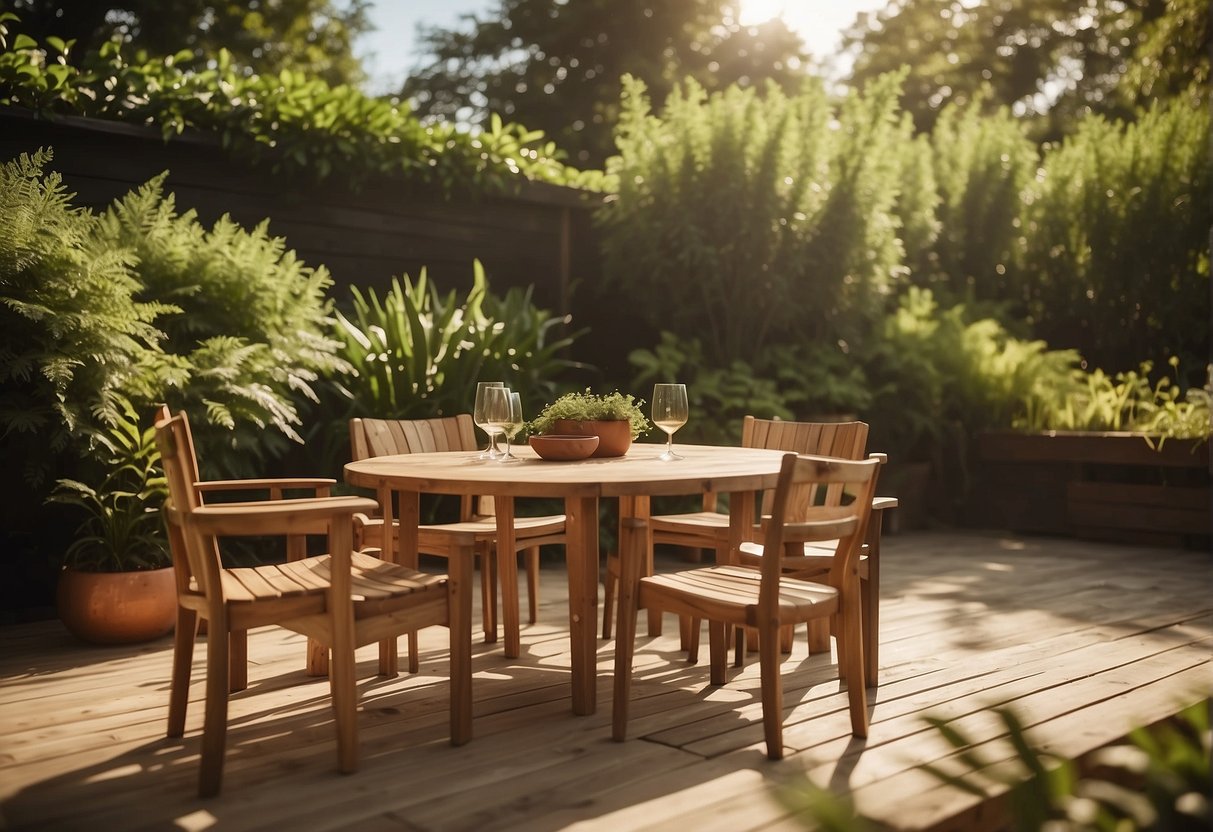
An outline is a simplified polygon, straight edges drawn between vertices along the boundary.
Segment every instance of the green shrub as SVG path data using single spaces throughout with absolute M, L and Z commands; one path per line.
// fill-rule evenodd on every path
M 12 45 L 0 54 L 0 105 L 25 107 L 38 112 L 76 115 L 158 126 L 167 139 L 188 129 L 214 134 L 234 158 L 253 165 L 264 164 L 286 175 L 322 179 L 337 175 L 353 187 L 386 175 L 407 181 L 439 185 L 448 192 L 508 189 L 527 179 L 602 188 L 602 175 L 564 167 L 553 144 L 541 142 L 542 133 L 493 118 L 487 130 L 471 134 L 450 123 L 422 124 L 405 103 L 371 98 L 351 86 L 335 86 L 301 72 L 283 71 L 275 75 L 251 75 L 235 64 L 226 50 L 200 61 L 188 49 L 171 56 L 127 55 L 117 41 L 107 43 L 97 52 L 74 58 L 70 45 L 49 37 L 44 47 L 25 35 L 6 33 L 6 22 L 18 20 L 13 14 L 0 15 L 0 40 L 9 39 Z
M 1095 117 L 1084 118 L 1075 134 L 1045 154 L 1041 180 L 1028 211 L 1027 248 L 1022 290 L 1035 334 L 1054 345 L 1078 347 L 1091 364 L 1115 371 L 1133 369 L 1144 359 L 1160 364 L 1174 354 L 1193 371 L 1204 367 L 1209 355 L 1209 229 L 1213 222 L 1211 201 L 1210 116 L 1206 101 L 1196 105 L 1184 98 L 1151 107 L 1135 124 L 1124 124 Z M 1196 376 L 1185 381 L 1198 384 L 1203 380 Z
M 738 359 L 718 367 L 705 359 L 703 347 L 698 339 L 684 339 L 663 331 L 660 343 L 651 350 L 639 349 L 629 353 L 629 361 L 636 369 L 632 389 L 646 390 L 654 383 L 669 380 L 683 381 L 687 386 L 691 418 L 681 432 L 687 440 L 712 444 L 735 444 L 740 441 L 743 417 L 811 420 L 861 412 L 872 401 L 864 369 L 856 360 L 837 349 L 803 345 L 774 345 L 767 350 L 756 367 Z
M 1024 243 L 1023 216 L 1026 209 L 1025 197 L 1039 166 L 1038 148 L 1027 137 L 1024 123 L 1004 108 L 985 114 L 980 99 L 965 106 L 946 106 L 932 130 L 933 169 L 940 199 L 936 214 L 940 230 L 934 244 L 934 256 L 926 274 L 915 275 L 917 284 L 930 286 L 945 304 L 985 302 L 1014 301 L 1014 279 L 1021 262 Z
M 138 386 L 163 363 L 158 318 L 175 310 L 168 305 L 139 299 L 141 285 L 133 270 L 134 252 L 97 237 L 95 216 L 72 206 L 58 173 L 44 171 L 52 152 L 42 151 L 4 163 L 0 170 L 0 326 L 5 334 L 0 343 L 0 436 L 11 471 L 14 465 L 35 488 L 45 483 L 59 456 L 88 453 L 96 436 L 120 417 L 122 393 Z
M 754 366 L 768 345 L 791 339 L 806 342 L 855 338 L 878 319 L 902 262 L 894 206 L 901 169 L 901 146 L 909 141 L 909 126 L 896 115 L 899 78 L 892 75 L 849 97 L 835 111 L 819 84 L 809 83 L 793 98 L 771 87 L 761 96 L 756 90 L 734 88 L 709 96 L 692 81 L 669 97 L 660 116 L 652 115 L 642 83 L 628 79 L 617 136 L 620 154 L 608 167 L 619 183 L 619 193 L 596 214 L 603 240 L 606 286 L 627 296 L 645 299 L 634 311 L 657 331 L 670 331 L 682 339 L 700 338 L 707 361 L 720 366 L 737 359 Z
M 969 320 L 963 304 L 941 312 L 930 290 L 911 288 L 886 320 L 880 337 L 869 344 L 861 358 L 870 380 L 873 401 L 864 414 L 872 426 L 871 448 L 889 453 L 892 460 L 930 460 L 942 444 L 958 448 L 977 430 L 1010 427 L 1024 421 L 1037 401 L 1072 391 L 1079 356 L 1073 351 L 1049 350 L 1044 342 L 1015 339 L 994 319 Z
M 209 230 L 200 225 L 193 210 L 178 214 L 173 196 L 163 194 L 163 174 L 120 199 L 98 217 L 95 234 L 100 241 L 135 255 L 132 271 L 141 285 L 139 298 L 165 303 L 154 323 L 166 334 L 161 346 L 165 354 L 155 373 L 135 377 L 125 389 L 143 402 L 162 401 L 190 413 L 202 462 L 217 476 L 249 475 L 264 471 L 265 458 L 281 455 L 291 442 L 302 442 L 300 402 L 317 400 L 316 385 L 321 375 L 349 369 L 336 355 L 338 343 L 328 337 L 330 300 L 325 295 L 332 281 L 324 267 L 310 268 L 285 249 L 282 239 L 269 237 L 266 221 L 249 232 L 223 216 Z
M 225 477 L 258 470 L 265 455 L 280 452 L 288 440 L 300 441 L 298 401 L 314 397 L 319 372 L 338 372 L 347 366 L 334 355 L 338 344 L 326 337 L 328 273 L 302 265 L 261 227 L 248 233 L 225 218 L 206 231 L 190 212 L 178 215 L 159 178 L 118 200 L 102 216 L 73 208 L 56 174 L 42 172 L 50 154 L 36 154 L 4 165 L 0 204 L 0 285 L 6 338 L 0 348 L 0 379 L 4 382 L 1 416 L 5 437 L 35 482 L 42 482 L 62 451 L 88 456 L 106 427 L 119 424 L 124 399 L 140 409 L 162 400 L 191 414 L 204 464 Z M 15 441 L 16 434 L 36 431 L 47 441 L 34 447 Z

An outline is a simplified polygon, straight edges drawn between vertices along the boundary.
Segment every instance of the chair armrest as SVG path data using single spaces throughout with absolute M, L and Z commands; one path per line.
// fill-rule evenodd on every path
M 331 478 L 268 478 L 264 479 L 249 479 L 205 481 L 195 483 L 195 487 L 199 492 L 288 489 L 316 489 L 329 488 L 336 484 L 336 480 Z
M 353 514 L 372 510 L 378 506 L 374 501 L 366 498 L 344 496 L 255 502 L 251 503 L 230 503 L 198 507 L 191 513 L 192 523 L 199 531 L 207 534 L 240 536 L 275 535 L 323 532 L 330 521 L 345 517 L 352 523 Z
M 898 498 L 889 496 L 878 496 L 873 498 L 871 507 L 873 511 L 881 511 L 898 507 Z
M 882 452 L 872 452 L 868 454 L 868 459 L 874 459 L 878 460 L 881 465 L 887 464 L 888 458 L 887 454 Z

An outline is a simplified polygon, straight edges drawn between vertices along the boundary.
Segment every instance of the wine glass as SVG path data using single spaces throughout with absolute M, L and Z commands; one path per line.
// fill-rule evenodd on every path
M 524 424 L 520 393 L 510 391 L 509 396 L 509 415 L 508 420 L 503 426 L 506 439 L 504 456 L 498 461 L 502 462 L 513 462 L 521 460 L 512 454 L 510 443 L 522 428 Z
M 665 461 L 682 459 L 683 457 L 673 452 L 672 442 L 673 434 L 687 422 L 689 408 L 685 384 L 677 383 L 663 384 L 654 384 L 652 403 L 652 419 L 655 425 L 668 434 L 666 451 L 658 457 Z
M 473 415 L 473 420 L 476 426 L 489 435 L 490 443 L 489 447 L 479 455 L 479 459 L 497 459 L 501 454 L 496 443 L 496 432 L 489 430 L 485 417 L 484 407 L 486 391 L 490 389 L 503 388 L 505 383 L 498 381 L 478 382 L 476 392 Z
M 503 462 L 508 453 L 501 452 L 497 443 L 497 436 L 505 434 L 510 418 L 510 389 L 503 386 L 486 388 L 484 396 L 483 407 L 484 430 L 489 433 L 492 441 L 492 450 L 495 454 L 492 458 Z

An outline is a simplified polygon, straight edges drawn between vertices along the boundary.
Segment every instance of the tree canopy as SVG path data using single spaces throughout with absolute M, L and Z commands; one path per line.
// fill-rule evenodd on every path
M 236 2 L 229 0 L 76 0 L 68 4 L 50 0 L 14 0 L 13 10 L 21 20 L 21 31 L 42 42 L 49 36 L 76 41 L 74 51 L 82 53 L 95 50 L 115 36 L 136 49 L 142 49 L 154 56 L 174 55 L 185 48 L 206 59 L 225 47 L 239 64 L 258 74 L 276 73 L 287 68 L 321 78 L 331 84 L 360 82 L 365 75 L 352 49 L 356 37 L 372 28 L 367 12 L 368 0 L 276 0 L 272 2 Z
M 484 16 L 464 15 L 463 26 L 450 29 L 435 27 L 423 30 L 422 42 L 430 57 L 405 84 L 402 92 L 413 99 L 419 113 L 482 124 L 493 111 L 543 131 L 569 153 L 574 164 L 599 166 L 613 151 L 612 129 L 619 115 L 622 76 L 627 73 L 643 81 L 654 100 L 660 103 L 679 81 L 691 76 L 709 91 L 772 80 L 791 89 L 803 78 L 804 46 L 780 19 L 755 27 L 740 27 L 736 0 L 683 0 L 676 2 L 645 0 L 500 0 L 496 10 Z
M 965 0 L 893 0 L 885 10 L 860 17 L 845 35 L 844 46 L 856 53 L 851 81 L 860 84 L 904 65 L 911 67 L 902 101 L 922 130 L 929 130 L 945 103 L 967 104 L 985 93 L 992 104 L 1008 106 L 1031 123 L 1037 139 L 1055 139 L 1067 133 L 1078 117 L 1089 112 L 1117 118 L 1131 117 L 1137 108 L 1182 91 L 1193 80 L 1208 83 L 1208 12 L 1201 0 L 985 0 L 976 4 Z

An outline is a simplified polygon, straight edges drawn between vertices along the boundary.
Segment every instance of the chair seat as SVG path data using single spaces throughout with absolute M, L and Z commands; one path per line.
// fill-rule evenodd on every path
M 650 524 L 654 533 L 665 531 L 685 531 L 688 527 L 707 533 L 712 533 L 720 531 L 727 533 L 729 529 L 729 515 L 711 511 L 701 511 L 691 513 L 660 515 L 655 515 L 650 518 Z
M 762 572 L 743 566 L 720 565 L 646 577 L 640 580 L 639 601 L 643 607 L 647 602 L 673 612 L 685 612 L 709 618 L 730 620 L 742 624 L 749 623 L 757 611 Z M 838 605 L 838 590 L 825 584 L 785 578 L 779 584 L 779 616 L 782 623 L 793 623 L 828 614 Z M 660 603 L 659 599 L 676 601 L 677 609 L 667 603 Z
M 316 612 L 324 609 L 328 588 L 331 582 L 331 559 L 329 555 L 319 555 L 285 563 L 226 569 L 220 573 L 224 598 L 231 605 L 250 604 L 278 599 L 303 599 L 314 596 L 317 603 Z M 351 571 L 352 596 L 357 617 L 384 602 L 432 591 L 445 595 L 447 577 L 423 572 L 383 561 L 372 556 L 356 552 L 352 554 Z M 201 595 L 195 578 L 190 579 L 190 592 Z

